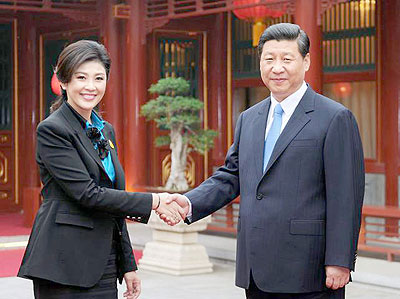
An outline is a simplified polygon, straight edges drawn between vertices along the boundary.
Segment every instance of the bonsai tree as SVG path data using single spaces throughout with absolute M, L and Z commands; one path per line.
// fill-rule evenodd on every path
M 198 99 L 188 96 L 190 88 L 189 82 L 182 78 L 165 78 L 159 80 L 156 84 L 152 84 L 148 91 L 152 94 L 158 94 L 157 98 L 149 101 L 141 107 L 141 114 L 148 120 L 154 120 L 158 128 L 169 130 L 169 135 L 158 136 L 155 140 L 155 145 L 160 146 L 169 145 L 171 150 L 171 170 L 170 175 L 165 186 L 166 189 L 176 191 L 183 191 L 189 188 L 185 175 L 187 156 L 191 151 L 195 151 L 203 155 L 206 151 L 214 146 L 214 138 L 218 132 L 211 130 L 203 130 L 201 127 L 201 121 L 199 113 L 203 108 L 203 103 Z

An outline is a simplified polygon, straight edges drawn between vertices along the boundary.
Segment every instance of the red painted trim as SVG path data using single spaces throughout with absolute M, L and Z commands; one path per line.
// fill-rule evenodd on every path
M 378 68 L 379 72 L 378 76 L 380 85 L 378 89 L 383 104 L 382 107 L 382 142 L 383 156 L 386 167 L 386 175 L 385 179 L 386 187 L 385 191 L 386 197 L 385 204 L 388 205 L 398 206 L 398 183 L 399 161 L 399 110 L 398 95 L 400 91 L 399 82 L 400 78 L 398 70 L 400 69 L 400 60 L 390 58 L 396 57 L 400 51 L 400 44 L 391 42 L 400 39 L 400 28 L 398 25 L 398 16 L 400 12 L 400 3 L 396 0 L 377 1 L 378 15 L 378 20 L 377 35 L 379 39 L 378 50 Z
M 367 72 L 341 73 L 324 73 L 323 76 L 323 81 L 326 85 L 326 83 L 347 82 L 368 81 L 375 81 L 377 76 L 376 75 L 376 71 L 365 71 Z
M 12 160 L 11 170 L 9 181 L 4 184 L 3 191 L 12 191 L 9 189 L 14 189 L 14 170 L 19 177 L 19 207 L 22 204 L 26 214 L 34 214 L 37 210 L 35 206 L 34 199 L 28 196 L 31 190 L 40 186 L 38 168 L 35 161 L 36 135 L 36 128 L 39 117 L 39 65 L 38 32 L 35 26 L 35 21 L 33 15 L 25 15 L 18 25 L 18 35 L 19 39 L 18 44 L 18 87 L 20 103 L 19 102 L 18 113 L 19 117 L 18 121 L 19 125 L 17 131 L 13 119 L 13 128 L 14 134 L 17 134 L 19 141 L 19 162 L 17 170 L 15 167 L 13 155 L 8 157 L 8 150 L 13 150 L 15 155 L 15 146 L 2 148 L 2 152 L 9 160 Z M 11 209 L 15 202 L 9 202 Z M 16 190 L 13 190 L 14 196 Z
M 112 16 L 112 7 L 113 1 L 104 1 L 100 7 L 102 16 L 101 29 L 101 34 L 103 42 L 109 53 L 112 63 L 112 69 L 118 71 L 112 71 L 107 83 L 107 88 L 106 93 L 101 103 L 101 109 L 103 113 L 103 117 L 113 125 L 117 139 L 119 160 L 123 166 L 124 164 L 123 128 L 123 93 L 122 95 L 123 69 L 121 55 L 121 39 L 119 21 Z
M 373 206 L 365 205 L 362 210 L 362 214 L 366 216 L 377 217 L 391 218 L 395 218 L 400 219 L 400 208 L 399 208 L 395 206 Z
M 369 159 L 365 159 L 365 172 L 368 173 L 377 173 L 384 174 L 385 172 L 385 164 L 383 163 L 378 162 L 375 160 Z
M 209 35 L 208 54 L 208 61 L 212 61 L 213 63 L 209 63 L 208 76 L 208 127 L 218 131 L 218 135 L 214 140 L 214 147 L 209 153 L 209 162 L 207 171 L 207 175 L 211 175 L 213 166 L 217 166 L 221 165 L 219 161 L 224 161 L 227 149 L 226 141 L 227 139 L 227 126 L 226 128 L 228 114 L 227 111 L 227 62 L 226 55 L 227 43 L 226 39 L 227 33 L 227 19 L 225 14 L 220 14 L 215 16 L 215 20 L 213 23 L 213 28 Z
M 128 191 L 134 190 L 138 186 L 145 185 L 147 179 L 146 174 L 148 167 L 147 161 L 148 157 L 146 146 L 147 135 L 145 130 L 146 126 L 144 118 L 140 117 L 140 107 L 146 101 L 147 91 L 147 52 L 146 45 L 142 43 L 144 37 L 145 31 L 143 19 L 144 2 L 131 0 L 127 2 L 134 8 L 129 20 L 126 23 L 125 58 L 124 62 L 125 68 L 125 77 L 124 82 L 128 82 L 125 87 L 124 108 L 125 129 L 124 132 L 124 142 L 126 185 Z M 129 155 L 134 155 L 134 158 L 128 160 Z
M 264 84 L 261 79 L 262 78 L 246 78 L 244 79 L 234 79 L 232 83 L 233 89 L 237 88 L 250 87 L 257 87 L 264 86 Z
M 242 9 L 254 7 L 262 5 L 274 5 L 274 7 L 284 11 L 286 13 L 290 13 L 292 7 L 291 5 L 287 5 L 286 0 L 258 0 L 257 2 L 242 4 L 235 4 L 230 0 L 220 0 L 217 2 L 213 2 L 207 3 L 203 0 L 196 0 L 192 1 L 186 1 L 185 12 L 179 10 L 181 8 L 167 7 L 156 3 L 151 5 L 148 9 L 157 9 L 157 15 L 148 10 L 147 10 L 145 15 L 146 17 L 145 21 L 156 21 L 168 19 L 177 19 L 222 13 L 232 11 L 236 9 Z M 132 14 L 132 5 L 129 9 L 129 13 Z
M 320 1 L 314 0 L 315 1 L 303 0 L 295 0 L 294 21 L 297 24 L 306 32 L 311 42 L 310 47 L 311 67 L 305 75 L 305 79 L 316 92 L 321 93 L 323 85 L 322 77 L 323 71 L 323 66 L 322 59 L 323 55 L 322 46 L 322 31 L 321 26 L 318 25 L 319 13 L 320 13 L 319 9 Z

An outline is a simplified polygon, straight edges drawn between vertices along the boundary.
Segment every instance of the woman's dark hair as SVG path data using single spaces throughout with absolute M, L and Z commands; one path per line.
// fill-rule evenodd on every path
M 285 40 L 297 40 L 298 47 L 299 51 L 304 58 L 309 52 L 310 45 L 310 41 L 307 35 L 298 25 L 289 23 L 280 23 L 268 27 L 263 33 L 260 38 L 258 46 L 258 53 L 260 58 L 261 56 L 264 44 L 268 41 L 273 40 L 278 40 L 276 41 Z
M 105 47 L 101 44 L 97 42 L 89 40 L 80 40 L 69 45 L 63 49 L 58 58 L 57 64 L 55 68 L 55 72 L 58 79 L 61 83 L 66 83 L 70 82 L 75 71 L 81 64 L 90 61 L 99 61 L 105 68 L 107 78 L 108 80 L 111 65 L 111 61 L 108 53 Z M 53 103 L 50 108 L 50 114 L 56 110 L 61 106 L 63 102 L 67 100 L 67 95 L 66 91 L 62 89 L 62 94 Z

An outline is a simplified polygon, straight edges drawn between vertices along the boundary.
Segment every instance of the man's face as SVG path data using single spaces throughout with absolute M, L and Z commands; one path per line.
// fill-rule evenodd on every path
M 299 51 L 297 41 L 295 40 L 283 40 L 279 41 L 275 40 L 271 40 L 264 44 L 260 61 L 260 70 L 262 80 L 271 92 L 278 102 L 282 101 L 287 97 L 299 89 L 304 81 L 305 73 L 309 69 L 310 63 L 310 57 L 309 53 L 303 58 Z

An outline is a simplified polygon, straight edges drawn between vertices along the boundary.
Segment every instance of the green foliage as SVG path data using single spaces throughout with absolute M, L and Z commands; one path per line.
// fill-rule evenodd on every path
M 214 139 L 217 135 L 217 132 L 212 130 L 200 130 L 195 134 L 191 134 L 189 138 L 189 142 L 196 151 L 203 155 L 210 149 L 214 147 Z
M 204 106 L 200 100 L 187 95 L 190 89 L 189 82 L 182 78 L 165 78 L 160 80 L 155 84 L 151 85 L 149 92 L 153 94 L 158 94 L 157 98 L 149 101 L 141 107 L 141 115 L 148 120 L 154 120 L 159 128 L 170 130 L 177 127 L 182 128 L 181 133 L 185 141 L 196 151 L 203 154 L 214 145 L 213 141 L 218 132 L 211 130 L 201 130 L 201 120 L 199 114 Z M 158 146 L 168 145 L 171 142 L 169 136 L 160 136 L 156 138 L 155 143 Z
M 155 145 L 158 147 L 166 145 L 169 145 L 171 141 L 171 140 L 169 135 L 162 135 L 164 136 L 160 136 L 156 137 L 155 141 Z
M 189 82 L 182 78 L 175 78 L 169 77 L 171 78 L 164 78 L 159 80 L 156 84 L 152 84 L 150 88 L 149 87 L 149 92 L 153 94 L 166 95 L 173 95 L 174 93 L 177 95 L 187 95 L 190 89 L 190 85 Z

